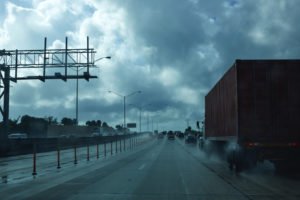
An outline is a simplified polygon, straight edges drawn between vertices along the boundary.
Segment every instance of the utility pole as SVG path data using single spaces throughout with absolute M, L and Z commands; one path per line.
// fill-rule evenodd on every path
M 152 132 L 154 132 L 154 127 L 153 120 L 153 116 L 152 118 Z

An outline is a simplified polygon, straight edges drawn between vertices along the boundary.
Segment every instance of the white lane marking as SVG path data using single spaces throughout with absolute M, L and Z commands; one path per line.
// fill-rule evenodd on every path
M 144 164 L 143 164 L 137 169 L 139 170 L 143 170 L 144 169 L 146 165 Z
M 186 183 L 184 179 L 184 177 L 181 172 L 179 173 L 181 180 L 181 181 L 183 185 L 185 192 L 185 194 L 190 194 L 189 190 Z

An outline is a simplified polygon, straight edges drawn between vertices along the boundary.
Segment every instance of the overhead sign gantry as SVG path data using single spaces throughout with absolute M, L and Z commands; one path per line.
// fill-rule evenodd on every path
M 20 80 L 39 80 L 44 82 L 49 79 L 59 79 L 66 81 L 69 79 L 84 79 L 88 81 L 93 78 L 97 78 L 97 76 L 92 76 L 90 73 L 90 69 L 95 67 L 95 50 L 89 46 L 89 37 L 87 37 L 87 44 L 86 48 L 68 48 L 68 38 L 65 39 L 65 49 L 47 49 L 47 38 L 44 39 L 44 49 L 24 50 L 0 50 L 0 100 L 2 104 L 0 107 L 0 111 L 3 118 L 3 125 L 0 129 L 0 140 L 6 140 L 9 132 L 9 105 L 10 85 L 10 81 L 16 82 Z M 71 68 L 75 69 L 78 72 L 73 74 Z M 79 67 L 83 72 L 82 74 L 78 74 Z

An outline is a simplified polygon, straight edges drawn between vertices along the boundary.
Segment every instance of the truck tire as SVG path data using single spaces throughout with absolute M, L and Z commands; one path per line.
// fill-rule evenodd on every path
M 234 166 L 233 162 L 228 162 L 228 166 L 230 171 L 233 171 L 234 167 Z
M 242 171 L 243 167 L 243 163 L 241 159 L 240 153 L 235 151 L 236 150 L 233 150 L 229 151 L 226 155 L 226 157 L 229 169 L 232 171 L 234 170 L 236 173 L 240 173 Z
M 205 154 L 206 157 L 209 158 L 211 157 L 213 153 L 213 149 L 212 146 L 213 144 L 209 142 L 205 141 L 203 142 L 203 146 L 202 150 Z
M 241 162 L 236 162 L 235 165 L 235 172 L 238 173 L 242 172 L 243 170 L 243 166 Z
M 203 140 L 199 140 L 199 146 L 200 150 L 203 150 L 204 148 L 204 141 Z
M 226 158 L 228 165 L 228 166 L 231 172 L 234 168 L 234 151 L 230 151 L 226 154 Z
M 244 154 L 240 151 L 234 151 L 234 155 L 233 159 L 234 159 L 235 172 L 238 173 L 242 172 L 244 168 L 244 161 L 243 156 Z

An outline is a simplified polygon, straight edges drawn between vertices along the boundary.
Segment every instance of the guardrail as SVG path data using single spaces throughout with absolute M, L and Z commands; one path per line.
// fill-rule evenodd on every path
M 104 137 L 82 138 L 52 138 L 44 139 L 40 138 L 32 139 L 24 139 L 17 141 L 13 141 L 14 145 L 19 145 L 18 148 L 23 150 L 22 155 L 26 151 L 28 155 L 12 157 L 7 157 L 0 160 L 0 165 L 6 164 L 15 166 L 8 166 L 4 169 L 0 170 L 0 175 L 2 178 L 2 183 L 8 183 L 8 175 L 12 175 L 14 173 L 29 174 L 31 169 L 32 176 L 36 176 L 38 172 L 46 168 L 52 168 L 60 169 L 67 164 L 72 164 L 75 166 L 80 162 L 84 161 L 88 162 L 92 159 L 97 160 L 101 157 L 103 158 L 134 149 L 138 146 L 142 145 L 152 139 L 154 137 L 143 137 L 146 135 L 136 134 L 132 134 L 128 135 L 124 135 Z M 21 162 L 23 166 L 17 166 L 12 162 Z M 22 162 L 22 158 L 26 162 Z
M 129 134 L 127 135 L 104 136 L 92 137 L 82 137 L 60 138 L 39 138 L 17 139 L 11 139 L 7 140 L 5 145 L 5 149 L 2 149 L 0 153 L 0 157 L 19 155 L 26 154 L 33 152 L 34 148 L 38 152 L 42 152 L 53 151 L 58 148 L 63 149 L 71 148 L 74 146 L 80 147 L 88 144 L 92 145 L 95 144 L 99 144 L 108 143 L 112 141 L 119 140 L 123 140 L 134 137 L 138 136 L 138 134 Z

